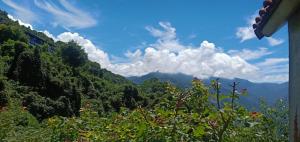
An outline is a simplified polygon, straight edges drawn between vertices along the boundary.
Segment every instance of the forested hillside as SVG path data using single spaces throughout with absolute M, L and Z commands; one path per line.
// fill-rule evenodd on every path
M 1 106 L 7 104 L 9 97 L 17 98 L 22 101 L 22 105 L 28 109 L 28 111 L 41 120 L 55 115 L 68 116 L 78 116 L 81 104 L 88 100 L 92 100 L 96 102 L 98 111 L 104 112 L 114 110 L 119 110 L 121 106 L 130 108 L 134 108 L 138 105 L 147 106 L 147 99 L 139 94 L 137 88 L 129 81 L 123 77 L 112 73 L 106 70 L 101 68 L 99 64 L 88 60 L 87 56 L 83 49 L 73 42 L 66 43 L 60 42 L 55 42 L 43 34 L 18 25 L 18 23 L 12 21 L 6 17 L 6 13 L 2 12 L 0 20 L 2 24 L 0 25 L 1 47 L 0 46 L 1 91 L 3 92 Z
M 287 110 L 285 102 L 280 99 L 274 108 L 261 102 L 261 112 L 250 112 L 235 101 L 242 95 L 246 95 L 247 91 L 233 84 L 232 91 L 227 94 L 223 94 L 218 81 L 212 81 L 210 85 L 205 85 L 201 80 L 195 79 L 191 82 L 192 86 L 186 89 L 178 88 L 168 83 L 161 82 L 157 79 L 147 80 L 140 84 L 136 85 L 122 76 L 114 74 L 104 69 L 97 63 L 89 61 L 87 55 L 82 48 L 75 42 L 64 43 L 59 41 L 55 42 L 44 34 L 19 25 L 18 23 L 9 19 L 6 12 L 0 11 L 0 141 L 56 141 L 189 141 L 287 141 Z M 231 100 L 226 103 L 223 99 Z

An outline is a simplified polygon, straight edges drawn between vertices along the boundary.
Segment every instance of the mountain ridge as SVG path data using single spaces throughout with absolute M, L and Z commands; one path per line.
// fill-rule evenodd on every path
M 288 82 L 280 83 L 258 83 L 252 82 L 248 80 L 237 78 L 232 79 L 218 78 L 220 79 L 221 87 L 222 85 L 221 93 L 226 93 L 226 94 L 230 93 L 231 89 L 230 85 L 234 82 L 238 82 L 238 90 L 247 89 L 248 95 L 246 96 L 241 96 L 240 101 L 241 104 L 243 104 L 249 108 L 253 107 L 258 108 L 260 99 L 262 99 L 268 103 L 270 104 L 274 104 L 277 100 L 282 99 L 287 99 L 288 95 Z M 191 86 L 191 82 L 194 77 L 192 76 L 181 73 L 170 74 L 170 73 L 153 72 L 139 77 L 136 76 L 132 77 L 127 77 L 128 79 L 137 84 L 140 84 L 147 80 L 151 79 L 152 78 L 156 78 L 163 82 L 169 82 L 176 86 L 177 86 L 181 88 L 187 88 Z M 209 85 L 211 81 L 216 79 L 216 77 L 210 77 L 212 78 L 204 79 L 200 79 L 207 85 Z

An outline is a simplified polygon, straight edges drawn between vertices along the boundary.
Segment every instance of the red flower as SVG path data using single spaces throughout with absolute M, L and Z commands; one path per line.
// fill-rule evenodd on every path
M 250 115 L 252 118 L 257 118 L 260 114 L 257 112 L 251 112 Z

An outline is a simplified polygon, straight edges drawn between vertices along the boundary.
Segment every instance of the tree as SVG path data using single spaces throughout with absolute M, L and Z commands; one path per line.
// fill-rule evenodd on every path
M 5 52 L 3 52 L 4 55 L 13 56 L 13 60 L 9 68 L 7 75 L 10 78 L 15 79 L 14 72 L 17 66 L 17 62 L 20 54 L 28 49 L 28 45 L 25 43 L 17 41 L 8 41 L 5 45 L 1 47 L 1 50 Z
M 96 76 L 101 77 L 103 76 L 103 72 L 102 72 L 100 64 L 95 62 L 88 61 L 82 68 L 83 71 L 86 71 Z
M 14 78 L 20 81 L 21 82 L 31 86 L 39 86 L 42 80 L 41 63 L 40 57 L 38 49 L 35 49 L 33 54 L 31 51 L 26 51 L 20 54 L 20 55 L 17 60 L 16 67 L 15 71 L 13 72 L 14 76 Z
M 62 56 L 65 62 L 74 67 L 77 67 L 83 64 L 88 60 L 87 55 L 82 48 L 73 41 L 72 41 L 68 43 L 67 43 L 65 47 L 63 47 L 62 52 Z
M 0 50 L 2 52 L 0 52 L 2 56 L 18 57 L 19 54 L 27 49 L 28 49 L 28 45 L 26 43 L 18 41 L 10 40 L 10 39 L 6 41 L 2 44 L 1 43 Z
M 125 106 L 131 109 L 136 108 L 137 106 L 137 102 L 141 100 L 142 99 L 139 95 L 139 93 L 137 89 L 137 88 L 134 87 L 130 85 L 126 85 L 124 88 L 123 92 L 124 94 L 123 98 Z
M 0 43 L 4 43 L 6 41 L 10 39 L 12 40 L 26 42 L 27 44 L 28 40 L 25 34 L 24 33 L 19 27 L 15 26 L 9 26 L 2 24 L 0 24 Z
M 8 102 L 8 100 L 7 96 L 4 92 L 5 86 L 4 80 L 1 76 L 0 74 L 0 109 L 1 107 L 1 106 L 5 106 Z

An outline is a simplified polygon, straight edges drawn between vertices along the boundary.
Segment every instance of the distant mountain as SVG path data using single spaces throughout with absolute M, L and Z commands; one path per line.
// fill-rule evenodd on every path
M 136 77 L 138 76 L 130 77 L 127 78 L 137 84 L 141 84 L 142 83 L 146 80 L 148 80 L 152 78 L 156 78 L 160 80 L 161 81 L 166 82 L 170 82 L 175 85 L 182 88 L 186 88 L 191 86 L 191 82 L 193 78 L 193 76 L 186 75 L 181 73 L 173 74 L 164 73 L 156 72 L 151 72 L 153 73 L 145 74 L 147 75 Z
M 264 99 L 267 103 L 272 104 L 276 102 L 277 100 L 282 99 L 287 99 L 288 95 L 288 82 L 279 84 L 277 83 L 257 83 L 251 82 L 247 80 L 237 78 L 235 79 L 228 79 L 220 78 L 220 82 L 222 85 L 222 93 L 229 93 L 231 89 L 229 85 L 233 83 L 234 81 L 239 83 L 238 88 L 239 90 L 243 89 L 247 89 L 248 93 L 248 95 L 244 97 L 244 96 L 240 98 L 240 103 L 244 105 L 248 108 L 257 108 L 259 105 L 259 100 L 260 98 Z M 156 78 L 164 82 L 169 82 L 179 87 L 184 88 L 190 87 L 193 76 L 186 75 L 181 73 L 174 74 L 162 73 L 158 72 L 154 72 L 143 76 L 137 77 L 129 77 L 127 78 L 137 84 L 139 84 L 147 80 L 152 78 Z M 205 79 L 203 81 L 206 85 L 210 85 L 211 80 L 216 79 L 216 78 L 211 77 L 213 78 Z

